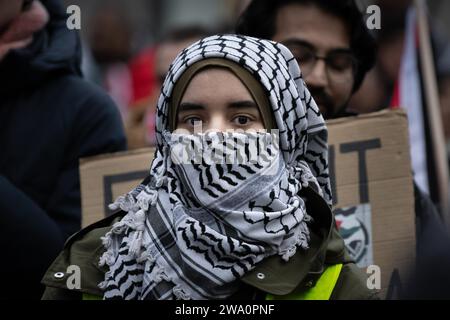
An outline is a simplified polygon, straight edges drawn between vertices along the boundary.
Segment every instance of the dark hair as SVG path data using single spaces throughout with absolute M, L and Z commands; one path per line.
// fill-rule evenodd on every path
M 358 66 L 354 84 L 353 91 L 357 91 L 361 85 L 366 73 L 374 66 L 376 57 L 376 43 L 374 38 L 370 33 L 366 26 L 363 15 L 354 0 L 257 0 L 253 0 L 241 16 L 238 21 L 236 29 L 236 33 L 249 36 L 266 39 L 270 39 L 276 34 L 276 19 L 279 9 L 287 5 L 296 4 L 315 5 L 321 9 L 340 18 L 346 23 L 350 30 L 350 46 L 358 62 Z

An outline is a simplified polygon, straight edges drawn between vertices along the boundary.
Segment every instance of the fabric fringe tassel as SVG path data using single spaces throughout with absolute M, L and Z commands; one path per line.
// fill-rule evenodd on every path
M 295 175 L 296 179 L 298 179 L 302 187 L 306 188 L 310 186 L 311 182 L 314 186 L 313 189 L 315 189 L 319 194 L 319 195 L 323 197 L 323 191 L 314 175 L 313 175 L 309 166 L 305 161 L 299 161 L 296 167 L 290 167 L 289 170 L 290 171 Z
M 172 290 L 173 293 L 175 297 L 179 300 L 191 300 L 191 296 L 183 289 L 181 285 L 176 285 Z
M 296 254 L 297 250 L 298 246 L 299 247 L 305 250 L 309 249 L 310 233 L 307 223 L 310 219 L 305 212 L 305 217 L 303 221 L 301 222 L 300 227 L 300 231 L 295 242 L 287 249 L 279 253 L 279 254 L 283 260 L 287 262 Z

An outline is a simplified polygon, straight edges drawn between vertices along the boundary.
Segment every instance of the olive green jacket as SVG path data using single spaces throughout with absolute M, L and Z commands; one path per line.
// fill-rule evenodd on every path
M 354 263 L 350 258 L 346 250 L 342 239 L 337 232 L 331 210 L 319 197 L 312 189 L 305 189 L 302 196 L 307 198 L 307 210 L 312 216 L 314 221 L 311 226 L 311 235 L 310 248 L 306 250 L 299 250 L 287 263 L 278 256 L 272 256 L 263 261 L 241 279 L 242 287 L 231 299 L 264 299 L 267 294 L 279 296 L 304 292 L 315 285 L 327 266 L 338 264 L 344 264 L 330 299 L 378 299 L 378 292 L 367 289 L 367 276 Z M 84 229 L 70 238 L 66 243 L 64 249 L 49 268 L 42 281 L 46 288 L 42 298 L 55 300 L 80 299 L 85 295 L 103 297 L 103 292 L 97 285 L 104 280 L 104 275 L 107 269 L 98 265 L 100 257 L 105 250 L 100 239 L 111 229 L 112 225 L 123 217 L 125 213 L 121 211 Z M 78 266 L 80 271 L 80 288 L 68 289 L 68 283 L 72 274 L 68 266 Z

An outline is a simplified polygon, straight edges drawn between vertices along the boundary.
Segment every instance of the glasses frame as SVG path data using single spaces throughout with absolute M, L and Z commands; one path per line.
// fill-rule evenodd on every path
M 314 63 L 310 71 L 306 74 L 302 71 L 304 77 L 308 76 L 313 70 L 319 60 L 323 60 L 327 68 L 327 75 L 330 80 L 329 69 L 330 71 L 330 56 L 336 53 L 344 53 L 348 54 L 352 61 L 352 76 L 355 77 L 358 71 L 359 66 L 359 62 L 353 53 L 351 49 L 342 48 L 330 50 L 325 56 L 317 54 L 317 49 L 310 43 L 303 40 L 294 39 L 290 40 L 286 40 L 281 43 L 288 48 L 293 45 L 301 46 L 309 48 L 314 58 Z M 301 61 L 298 62 L 301 68 Z

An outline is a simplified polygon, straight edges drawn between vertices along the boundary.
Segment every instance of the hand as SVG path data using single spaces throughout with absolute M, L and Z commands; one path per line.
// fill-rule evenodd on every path
M 8 5 L 4 4 L 7 0 L 0 0 L 0 22 L 2 18 L 7 22 L 6 28 L 0 36 L 0 62 L 10 50 L 23 48 L 29 45 L 33 40 L 33 34 L 43 28 L 49 20 L 49 15 L 46 9 L 39 1 L 35 1 L 30 4 L 30 7 L 23 11 L 23 7 L 24 1 L 8 0 Z M 2 6 L 9 10 L 8 16 L 2 12 Z M 18 10 L 17 3 L 21 4 L 20 5 Z

